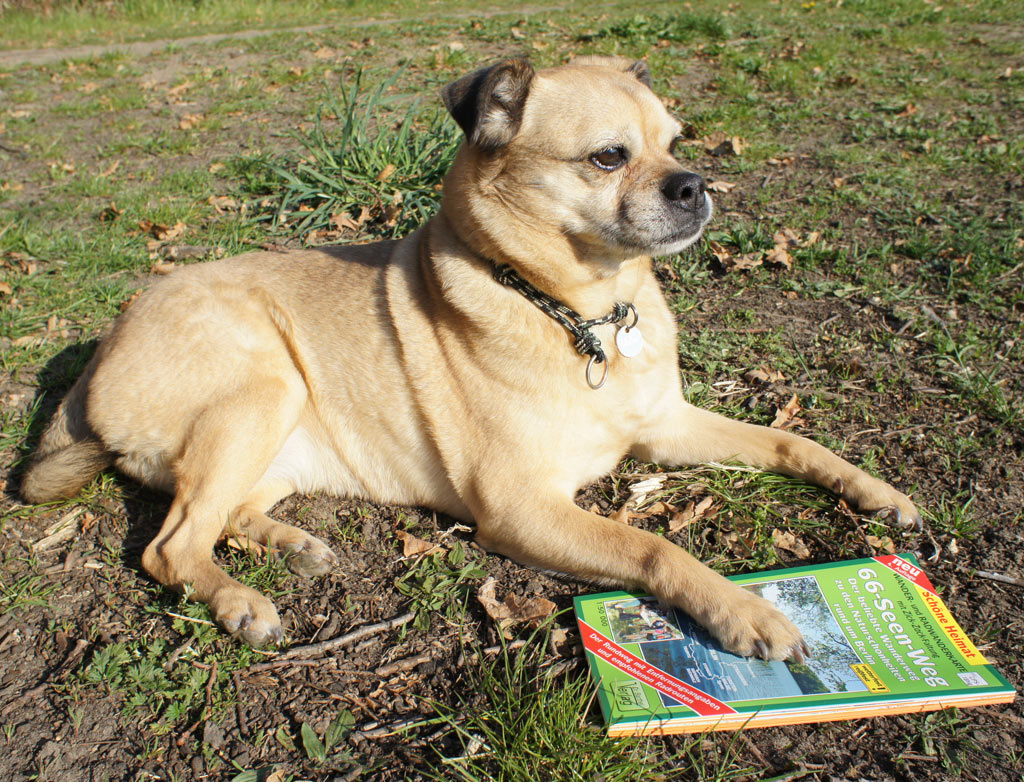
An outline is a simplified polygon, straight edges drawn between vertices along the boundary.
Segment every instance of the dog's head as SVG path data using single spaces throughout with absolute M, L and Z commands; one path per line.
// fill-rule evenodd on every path
M 568 242 L 576 259 L 595 266 L 612 265 L 639 255 L 676 253 L 696 241 L 711 215 L 712 205 L 702 178 L 686 170 L 672 154 L 682 128 L 652 91 L 647 63 L 608 58 L 583 58 L 561 67 L 536 71 L 524 60 L 514 59 L 474 72 L 444 89 L 445 104 L 466 135 L 458 176 L 471 178 L 474 195 L 469 208 L 478 210 L 491 233 L 525 227 L 554 241 Z

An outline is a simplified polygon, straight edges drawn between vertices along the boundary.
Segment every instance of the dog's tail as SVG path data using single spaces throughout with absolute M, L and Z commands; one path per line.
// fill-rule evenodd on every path
M 113 463 L 114 457 L 88 425 L 85 415 L 85 402 L 91 371 L 88 367 L 62 402 L 42 437 L 21 480 L 20 489 L 22 497 L 29 503 L 36 504 L 73 497 L 99 472 Z

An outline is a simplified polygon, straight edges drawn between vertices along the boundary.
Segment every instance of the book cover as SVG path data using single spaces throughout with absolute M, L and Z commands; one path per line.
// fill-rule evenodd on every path
M 984 657 L 953 618 L 914 557 L 904 554 L 733 576 L 729 578 L 770 601 L 800 628 L 813 655 L 805 664 L 745 658 L 727 652 L 689 617 L 649 596 L 619 591 L 575 598 L 575 607 L 582 638 L 610 735 L 692 732 L 814 722 L 1007 702 L 1013 701 L 1015 690 Z

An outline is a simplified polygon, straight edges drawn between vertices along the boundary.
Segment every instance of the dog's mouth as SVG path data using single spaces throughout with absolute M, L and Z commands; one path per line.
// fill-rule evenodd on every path
M 679 252 L 697 241 L 713 216 L 713 203 L 710 197 L 704 192 L 703 202 L 690 209 L 674 204 L 659 205 L 655 207 L 639 208 L 624 202 L 620 211 L 616 242 L 630 249 L 657 255 L 667 255 Z

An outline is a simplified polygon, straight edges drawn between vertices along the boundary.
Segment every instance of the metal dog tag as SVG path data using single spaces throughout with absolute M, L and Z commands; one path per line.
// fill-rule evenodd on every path
M 618 328 L 616 334 L 615 339 L 617 348 L 620 354 L 626 357 L 635 357 L 641 352 L 644 346 L 644 341 L 643 336 L 638 327 L 634 325 L 632 328 L 622 327 Z

